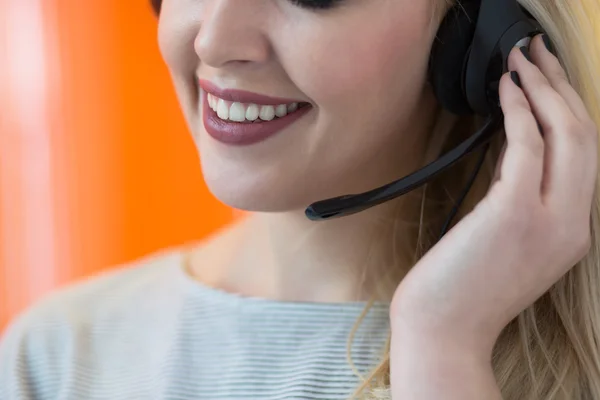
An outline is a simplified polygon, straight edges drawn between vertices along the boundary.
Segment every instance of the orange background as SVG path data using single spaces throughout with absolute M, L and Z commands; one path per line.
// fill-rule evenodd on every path
M 160 57 L 156 41 L 157 23 L 147 0 L 0 0 L 0 332 L 10 319 L 48 291 L 79 278 L 139 257 L 159 249 L 198 240 L 234 218 L 234 212 L 212 197 L 203 183 L 196 151 L 178 106 L 167 70 Z

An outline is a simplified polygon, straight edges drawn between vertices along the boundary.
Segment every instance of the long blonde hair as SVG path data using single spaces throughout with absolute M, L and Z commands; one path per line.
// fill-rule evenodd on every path
M 493 365 L 497 381 L 505 399 L 556 400 L 600 400 L 600 201 L 596 196 L 591 217 L 592 248 L 588 254 L 541 298 L 515 318 L 503 331 L 494 348 Z M 584 101 L 594 121 L 600 126 L 600 44 L 600 2 L 596 0 L 518 0 L 538 20 L 552 39 L 569 79 Z M 451 204 L 447 193 L 454 193 L 465 184 L 476 160 L 472 157 L 426 185 L 420 192 L 422 202 L 419 228 L 415 232 L 416 249 L 410 256 L 415 262 L 433 245 L 444 215 L 449 211 Z M 351 399 L 390 400 L 389 379 L 389 336 L 380 363 L 366 376 L 362 376 L 351 363 L 351 345 L 357 329 L 373 302 L 369 302 L 351 333 L 348 343 L 348 359 L 362 381 Z M 481 121 L 477 117 L 456 118 L 439 109 L 437 123 L 431 136 L 437 144 L 430 145 L 429 156 L 436 156 L 470 135 Z M 484 166 L 459 212 L 456 221 L 468 213 L 485 194 L 489 186 L 502 144 L 503 135 L 498 135 L 487 154 Z M 438 2 L 432 23 L 439 23 L 453 0 L 431 0 Z M 381 297 L 388 298 L 390 294 L 382 291 Z

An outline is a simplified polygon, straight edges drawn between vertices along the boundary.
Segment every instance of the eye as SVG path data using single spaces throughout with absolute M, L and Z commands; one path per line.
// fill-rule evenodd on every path
M 316 9 L 323 10 L 332 8 L 340 3 L 344 0 L 290 0 L 293 4 L 303 8 L 312 9 Z

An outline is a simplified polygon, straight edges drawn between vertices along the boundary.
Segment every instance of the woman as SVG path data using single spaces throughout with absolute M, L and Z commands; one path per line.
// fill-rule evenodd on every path
M 598 249 L 597 128 L 600 118 L 599 49 L 591 15 L 600 15 L 598 1 L 530 0 L 519 1 L 549 35 L 536 35 L 527 46 L 514 46 L 498 87 L 505 134 L 495 135 L 482 170 L 459 211 L 459 222 L 437 243 L 437 235 L 478 158 L 469 157 L 408 194 L 344 218 L 316 222 L 305 219 L 304 207 L 323 198 L 366 191 L 408 174 L 470 137 L 482 121 L 474 116 L 455 117 L 441 107 L 428 78 L 428 60 L 441 20 L 455 6 L 444 1 L 298 0 L 164 0 L 160 5 L 159 44 L 199 153 L 205 178 L 213 194 L 229 205 L 256 212 L 197 247 L 164 252 L 53 295 L 14 322 L 3 341 L 0 362 L 0 399 L 349 399 L 600 399 L 600 270 Z M 467 10 L 479 1 L 462 1 Z

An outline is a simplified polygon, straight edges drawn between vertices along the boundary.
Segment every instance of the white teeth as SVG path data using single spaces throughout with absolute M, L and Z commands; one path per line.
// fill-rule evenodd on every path
M 275 115 L 280 118 L 286 116 L 288 112 L 287 109 L 287 105 L 285 104 L 280 104 L 282 105 L 278 105 L 275 109 Z
M 270 121 L 274 119 L 275 117 L 275 108 L 272 106 L 262 106 L 260 110 L 259 116 L 262 120 L 266 121 Z
M 246 111 L 244 105 L 238 102 L 234 102 L 231 106 L 229 112 L 229 120 L 237 122 L 241 122 L 245 121 L 246 117 Z
M 276 106 L 270 105 L 248 104 L 237 102 L 232 102 L 217 98 L 216 96 L 207 93 L 206 100 L 209 108 L 213 110 L 220 119 L 227 120 L 234 122 L 255 121 L 258 119 L 265 121 L 271 121 L 277 117 L 281 118 L 297 110 L 299 106 L 299 103 L 282 104 Z
M 217 109 L 217 113 L 218 117 L 224 120 L 230 119 L 229 118 L 229 113 L 230 105 L 225 100 L 221 99 L 219 99 Z
M 252 121 L 256 120 L 259 116 L 259 114 L 260 110 L 258 105 L 254 104 L 250 104 L 247 109 L 246 112 L 246 118 L 247 120 Z

